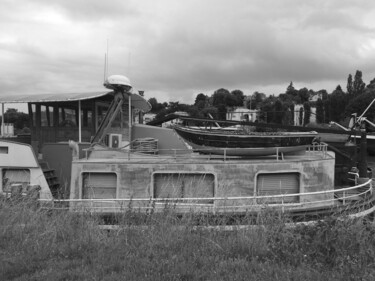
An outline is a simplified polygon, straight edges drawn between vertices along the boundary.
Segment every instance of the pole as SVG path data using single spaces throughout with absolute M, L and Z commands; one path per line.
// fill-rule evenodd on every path
M 131 94 L 132 93 L 128 92 L 128 98 L 129 110 L 128 108 L 129 112 L 129 123 L 128 121 L 129 129 L 129 144 L 131 143 L 132 133 L 131 135 L 132 120 L 131 105 Z M 128 148 L 131 149 L 131 147 Z
M 4 135 L 5 124 L 5 120 L 4 107 L 4 103 L 2 103 L 2 117 L 1 132 L 1 136 L 4 137 L 5 133 Z
M 81 100 L 79 100 L 78 103 L 78 120 L 79 136 L 79 141 L 77 142 L 81 143 L 82 141 L 82 122 L 81 118 L 82 120 L 81 111 Z
M 366 131 L 365 129 L 361 129 L 361 134 L 360 153 L 360 157 L 358 165 L 359 173 L 359 177 L 362 178 L 366 178 L 368 177 L 367 172 L 367 146 Z

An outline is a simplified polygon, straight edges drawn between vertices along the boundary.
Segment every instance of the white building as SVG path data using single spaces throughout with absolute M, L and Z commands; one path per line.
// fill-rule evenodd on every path
M 294 125 L 297 126 L 303 126 L 303 120 L 305 115 L 305 111 L 303 110 L 302 117 L 302 122 L 300 122 L 300 111 L 301 107 L 303 109 L 303 105 L 301 104 L 296 104 L 294 108 Z M 310 108 L 311 112 L 309 123 L 316 123 L 316 107 L 312 107 Z
M 228 120 L 235 121 L 245 121 L 256 122 L 254 121 L 258 119 L 259 110 L 252 110 L 245 107 L 237 107 L 233 108 L 227 109 L 226 119 Z

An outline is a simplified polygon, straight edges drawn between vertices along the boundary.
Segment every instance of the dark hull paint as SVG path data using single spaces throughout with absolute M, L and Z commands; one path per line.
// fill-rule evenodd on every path
M 306 146 L 312 143 L 317 134 L 316 132 L 286 133 L 254 133 L 246 134 L 234 131 L 213 131 L 187 128 L 179 126 L 175 126 L 174 129 L 185 141 L 195 149 L 206 153 L 231 155 L 235 156 L 250 155 L 271 155 L 280 152 L 292 152 L 305 149 Z

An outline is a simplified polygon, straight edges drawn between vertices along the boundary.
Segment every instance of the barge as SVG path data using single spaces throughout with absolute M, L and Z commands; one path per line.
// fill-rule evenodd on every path
M 226 148 L 215 148 L 223 151 L 217 154 L 197 152 L 189 147 L 173 129 L 142 125 L 142 114 L 151 108 L 147 101 L 134 90 L 126 77 L 117 76 L 108 79 L 106 85 L 110 92 L 46 96 L 0 97 L 0 103 L 13 102 L 27 102 L 32 120 L 32 142 L 30 146 L 4 141 L 0 142 L 0 191 L 4 194 L 21 181 L 22 186 L 40 185 L 40 202 L 66 209 L 72 212 L 91 212 L 104 215 L 125 212 L 131 208 L 142 213 L 161 212 L 170 207 L 178 214 L 193 212 L 214 214 L 250 214 L 256 216 L 262 211 L 268 208 L 305 219 L 329 216 L 335 213 L 345 213 L 354 216 L 370 215 L 374 210 L 374 197 L 372 179 L 353 172 L 349 175 L 352 182 L 345 186 L 335 186 L 335 153 L 328 150 L 325 143 L 316 143 L 291 151 L 279 150 L 277 146 L 271 155 L 231 155 Z M 30 172 L 30 177 L 8 177 L 9 169 Z M 53 177 L 59 179 L 59 184 L 47 179 L 47 170 L 56 171 Z M 21 155 L 16 152 L 21 146 L 29 151 Z M 8 159 L 13 159 L 11 168 Z M 26 158 L 35 160 L 24 162 Z M 38 170 L 38 177 L 33 171 Z

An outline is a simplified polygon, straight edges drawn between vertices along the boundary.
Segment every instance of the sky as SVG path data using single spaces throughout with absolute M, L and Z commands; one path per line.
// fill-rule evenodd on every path
M 246 96 L 258 91 L 270 95 L 284 92 L 291 81 L 297 89 L 305 87 L 314 90 L 326 89 L 330 93 L 340 84 L 345 90 L 348 75 L 361 69 L 366 85 L 375 77 L 375 1 L 363 0 L 230 0 L 36 0 L 0 0 L 0 95 L 81 92 L 103 90 L 104 68 L 104 58 L 108 49 L 108 75 L 119 74 L 127 76 L 135 89 L 145 91 L 145 99 L 153 97 L 159 102 L 176 102 L 192 104 L 199 92 L 211 96 L 216 89 L 242 90 Z

